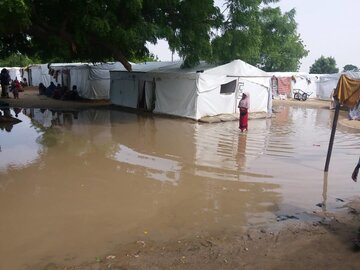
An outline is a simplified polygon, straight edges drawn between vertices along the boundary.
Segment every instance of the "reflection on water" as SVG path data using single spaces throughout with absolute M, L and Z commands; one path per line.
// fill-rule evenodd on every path
M 332 112 L 314 109 L 281 107 L 275 118 L 249 121 L 249 133 L 240 134 L 236 122 L 213 124 L 202 124 L 184 120 L 131 114 L 113 110 L 92 110 L 73 112 L 28 109 L 17 115 L 22 122 L 13 126 L 11 132 L 0 130 L 0 209 L 2 220 L 0 224 L 0 269 L 19 268 L 26 264 L 31 265 L 52 261 L 71 264 L 94 258 L 119 244 L 137 240 L 150 239 L 158 240 L 177 239 L 215 231 L 239 231 L 248 226 L 260 226 L 276 220 L 276 214 L 293 214 L 316 209 L 318 203 L 324 203 L 323 211 L 339 207 L 336 197 L 346 198 L 359 193 L 360 189 L 350 179 L 350 173 L 360 151 L 360 133 L 338 127 L 329 174 L 324 178 L 323 169 L 330 132 Z
M 181 167 L 178 162 L 172 160 L 144 154 L 135 151 L 123 145 L 120 145 L 118 150 L 115 155 L 110 157 L 122 163 L 126 163 L 129 167 L 133 167 L 127 169 L 127 172 L 134 173 L 138 170 L 146 169 L 147 173 L 142 177 L 150 178 L 162 181 L 170 181 L 175 184 L 180 178 L 180 173 Z

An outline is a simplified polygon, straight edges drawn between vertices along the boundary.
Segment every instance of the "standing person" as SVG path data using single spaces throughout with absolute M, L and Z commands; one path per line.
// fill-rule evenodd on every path
M 1 89 L 2 87 L 1 97 L 9 98 L 7 97 L 9 97 L 8 90 L 8 89 L 10 82 L 11 79 L 10 78 L 9 71 L 5 68 L 4 67 L 1 71 L 0 75 Z
M 38 87 L 39 93 L 39 95 L 45 95 L 46 89 L 45 85 L 42 83 L 40 83 Z
M 13 80 L 14 84 L 14 87 L 12 88 L 12 92 L 14 96 L 14 99 L 19 99 L 19 93 L 21 90 L 21 85 L 19 81 L 18 81 L 16 77 L 15 78 L 14 82 Z
M 248 112 L 250 105 L 250 96 L 248 92 L 243 92 L 242 97 L 238 105 L 238 107 L 240 111 L 239 125 L 239 129 L 240 129 L 242 133 L 245 129 L 247 132 L 248 128 Z
M 357 180 L 358 173 L 360 168 L 360 157 L 357 165 L 356 165 L 352 174 L 352 178 L 355 183 Z

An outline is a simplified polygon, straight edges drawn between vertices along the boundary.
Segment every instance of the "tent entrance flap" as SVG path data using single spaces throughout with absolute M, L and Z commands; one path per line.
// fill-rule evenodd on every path
M 154 81 L 150 81 L 140 80 L 138 84 L 138 99 L 137 108 L 149 111 L 153 111 L 155 107 L 155 85 Z

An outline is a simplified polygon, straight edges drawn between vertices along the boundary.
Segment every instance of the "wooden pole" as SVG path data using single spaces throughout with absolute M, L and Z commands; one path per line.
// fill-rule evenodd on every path
M 328 172 L 329 165 L 332 151 L 333 145 L 336 129 L 338 118 L 339 114 L 340 104 L 338 100 L 335 100 L 336 104 L 334 118 L 333 117 L 333 122 L 331 134 L 328 149 L 327 156 L 325 165 L 324 172 Z

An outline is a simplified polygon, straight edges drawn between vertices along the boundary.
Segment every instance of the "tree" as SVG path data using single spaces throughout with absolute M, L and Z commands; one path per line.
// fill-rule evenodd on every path
M 357 66 L 350 64 L 348 64 L 343 67 L 343 72 L 349 71 L 353 71 L 358 72 L 359 70 Z
M 221 17 L 219 9 L 213 5 L 213 0 L 128 0 L 124 1 L 114 0 L 26 0 L 2 0 L 0 4 L 0 47 L 3 57 L 15 52 L 20 52 L 29 56 L 37 54 L 44 60 L 53 59 L 70 62 L 75 60 L 94 62 L 98 61 L 119 60 L 128 70 L 132 70 L 128 60 L 146 58 L 149 53 L 145 45 L 147 41 L 153 43 L 159 38 L 168 39 L 171 50 L 176 50 L 184 59 L 185 65 L 194 65 L 211 52 L 210 39 L 211 29 L 220 25 Z
M 295 11 L 294 9 L 282 15 L 280 8 L 272 8 L 266 4 L 278 1 L 276 0 L 262 1 L 258 0 L 254 1 L 248 1 L 230 0 L 225 2 L 229 14 L 223 26 L 222 35 L 217 37 L 213 40 L 213 57 L 215 61 L 225 62 L 237 59 L 241 59 L 249 63 L 257 66 L 267 71 L 297 71 L 300 65 L 300 59 L 309 54 L 302 41 L 297 33 L 297 25 L 295 21 Z
M 262 40 L 259 67 L 266 71 L 297 71 L 300 66 L 300 60 L 308 54 L 302 41 L 297 33 L 297 24 L 295 20 L 295 8 L 284 14 L 282 14 L 280 8 L 265 8 L 261 14 Z
M 334 58 L 332 57 L 327 57 L 321 56 L 321 57 L 316 60 L 315 60 L 314 64 L 310 67 L 310 69 L 309 73 L 316 74 L 328 74 L 337 73 L 340 71 L 339 70 L 336 66 L 336 62 Z
M 0 60 L 0 66 L 5 67 L 24 67 L 34 63 L 41 62 L 38 60 L 31 59 L 19 53 L 15 53 L 10 55 L 4 59 Z
M 0 5 L 0 59 L 5 58 L 13 53 L 20 53 L 30 58 L 37 57 L 44 62 L 70 62 L 83 61 L 87 62 L 120 61 L 126 69 L 131 70 L 130 60 L 135 62 L 152 57 L 146 47 L 147 42 L 155 44 L 158 39 L 166 39 L 171 50 L 177 52 L 184 60 L 184 67 L 191 67 L 203 60 L 218 62 L 227 62 L 238 58 L 269 71 L 296 70 L 302 57 L 307 53 L 296 31 L 295 11 L 282 14 L 279 8 L 270 8 L 269 4 L 280 0 L 225 0 L 226 16 L 221 13 L 219 8 L 214 5 L 214 0 L 71 0 L 1 0 Z

